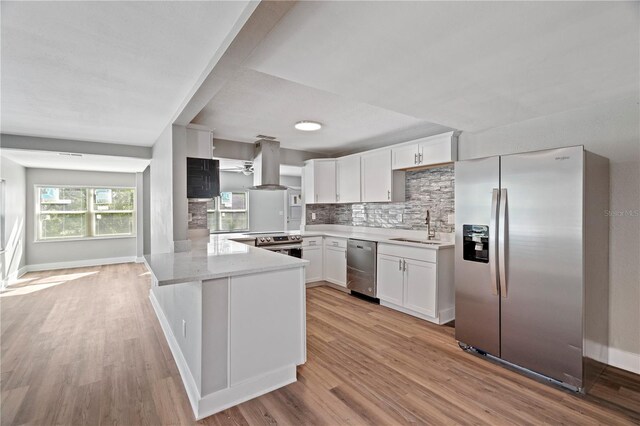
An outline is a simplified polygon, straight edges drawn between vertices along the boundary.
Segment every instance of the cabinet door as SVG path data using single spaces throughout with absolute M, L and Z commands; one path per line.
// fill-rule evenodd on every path
M 392 148 L 392 166 L 393 170 L 403 169 L 412 167 L 416 167 L 419 163 L 418 157 L 419 153 L 420 146 L 417 142 L 416 144 L 402 146 L 397 148 Z
M 377 297 L 382 300 L 399 305 L 403 305 L 403 281 L 404 277 L 403 268 L 403 258 L 384 255 L 378 255 L 377 260 Z
M 404 307 L 429 316 L 435 316 L 436 310 L 436 281 L 437 277 L 436 270 L 436 264 L 409 259 L 405 259 L 405 292 Z
M 305 204 L 314 204 L 316 199 L 315 183 L 314 166 L 314 161 L 307 161 L 303 169 L 302 180 L 302 186 L 303 190 L 302 194 Z
M 314 175 L 315 203 L 336 203 L 336 174 L 335 161 L 318 161 L 314 163 Z
M 362 166 L 362 202 L 382 202 L 391 201 L 392 179 L 391 158 L 391 150 L 382 150 L 362 155 L 361 168 Z
M 323 253 L 321 247 L 304 247 L 302 255 L 303 259 L 310 261 L 306 268 L 306 282 L 310 282 L 321 281 L 323 278 Z
M 420 164 L 423 165 L 438 164 L 456 161 L 455 148 L 452 135 L 454 134 L 450 132 L 448 133 L 428 138 L 420 144 L 421 153 L 420 160 L 421 158 Z
M 340 203 L 352 203 L 361 201 L 361 177 L 360 156 L 350 156 L 337 159 L 336 163 L 337 183 L 337 201 Z
M 325 247 L 324 254 L 324 264 L 325 280 L 330 282 L 336 284 L 346 287 L 346 249 L 337 249 L 330 247 Z

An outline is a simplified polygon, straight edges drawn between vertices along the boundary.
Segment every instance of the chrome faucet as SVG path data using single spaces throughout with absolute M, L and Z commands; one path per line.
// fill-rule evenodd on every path
M 425 223 L 427 227 L 427 240 L 431 240 L 435 238 L 435 232 L 436 231 L 432 230 L 430 220 L 431 222 L 431 217 L 430 210 L 427 210 L 426 219 L 425 218 Z

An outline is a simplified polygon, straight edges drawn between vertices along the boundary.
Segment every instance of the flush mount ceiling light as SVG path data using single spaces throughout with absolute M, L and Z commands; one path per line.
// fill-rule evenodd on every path
M 305 131 L 316 131 L 320 129 L 321 129 L 322 125 L 321 123 L 313 121 L 308 121 L 304 120 L 306 121 L 300 121 L 296 123 L 295 123 L 294 127 L 298 130 Z

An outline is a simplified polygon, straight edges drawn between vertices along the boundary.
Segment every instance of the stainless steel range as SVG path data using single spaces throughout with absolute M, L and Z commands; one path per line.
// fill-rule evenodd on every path
M 255 246 L 283 254 L 299 258 L 302 258 L 302 244 L 303 238 L 299 235 L 277 234 L 261 234 L 255 238 Z

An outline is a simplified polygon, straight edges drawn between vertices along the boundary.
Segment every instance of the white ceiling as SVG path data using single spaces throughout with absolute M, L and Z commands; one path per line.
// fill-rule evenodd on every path
M 476 131 L 639 94 L 639 2 L 328 2 L 306 1 L 295 4 L 245 60 L 194 121 L 215 129 L 216 138 L 253 142 L 259 133 L 277 136 L 283 147 L 328 153 L 351 152 L 454 129 Z M 2 117 L 0 131 L 9 133 L 150 146 L 179 109 L 250 2 L 243 0 L 231 2 L 1 2 Z M 296 120 L 320 120 L 325 127 L 317 133 L 301 133 L 292 128 Z
M 262 134 L 276 137 L 284 148 L 324 153 L 335 153 L 350 148 L 368 147 L 378 142 L 387 143 L 397 134 L 412 131 L 420 136 L 436 134 L 450 129 L 389 110 L 346 99 L 340 96 L 248 69 L 239 69 L 192 122 L 214 128 L 215 138 L 255 143 L 256 135 Z M 323 129 L 315 132 L 305 132 L 294 129 L 294 124 L 302 119 L 323 122 Z M 385 140 L 377 141 L 381 136 L 386 136 Z
M 247 5 L 247 1 L 176 2 L 23 2 L 1 1 L 2 118 L 0 131 L 7 133 L 150 146 L 170 121 Z
M 42 151 L 34 151 L 18 149 L 1 149 L 1 155 L 25 167 L 32 168 L 40 168 L 115 172 L 131 173 L 138 172 L 142 172 L 149 164 L 151 160 L 137 158 L 113 156 L 84 154 L 80 157 L 76 156 L 62 155 L 58 152 Z
M 312 88 L 340 95 L 343 105 L 369 104 L 405 115 L 467 131 L 475 131 L 578 108 L 590 104 L 620 99 L 638 93 L 639 71 L 638 31 L 640 2 L 311 2 L 298 2 L 256 49 L 245 65 L 255 70 Z M 317 98 L 327 98 L 326 93 L 300 89 L 294 94 L 310 96 L 303 101 L 290 98 L 290 103 L 308 108 L 298 110 L 300 118 L 314 119 L 312 106 Z M 253 113 L 252 106 L 239 111 L 237 99 L 245 98 L 250 91 L 227 90 L 225 95 L 230 107 L 224 117 Z M 274 128 L 290 126 L 291 117 L 274 108 L 268 118 L 273 121 L 287 119 L 286 123 L 272 124 Z M 350 130 L 353 135 L 368 132 L 367 122 L 363 121 Z M 280 107 L 285 101 L 276 99 L 274 106 Z M 335 123 L 326 120 L 327 129 Z M 380 114 L 380 119 L 392 116 Z

